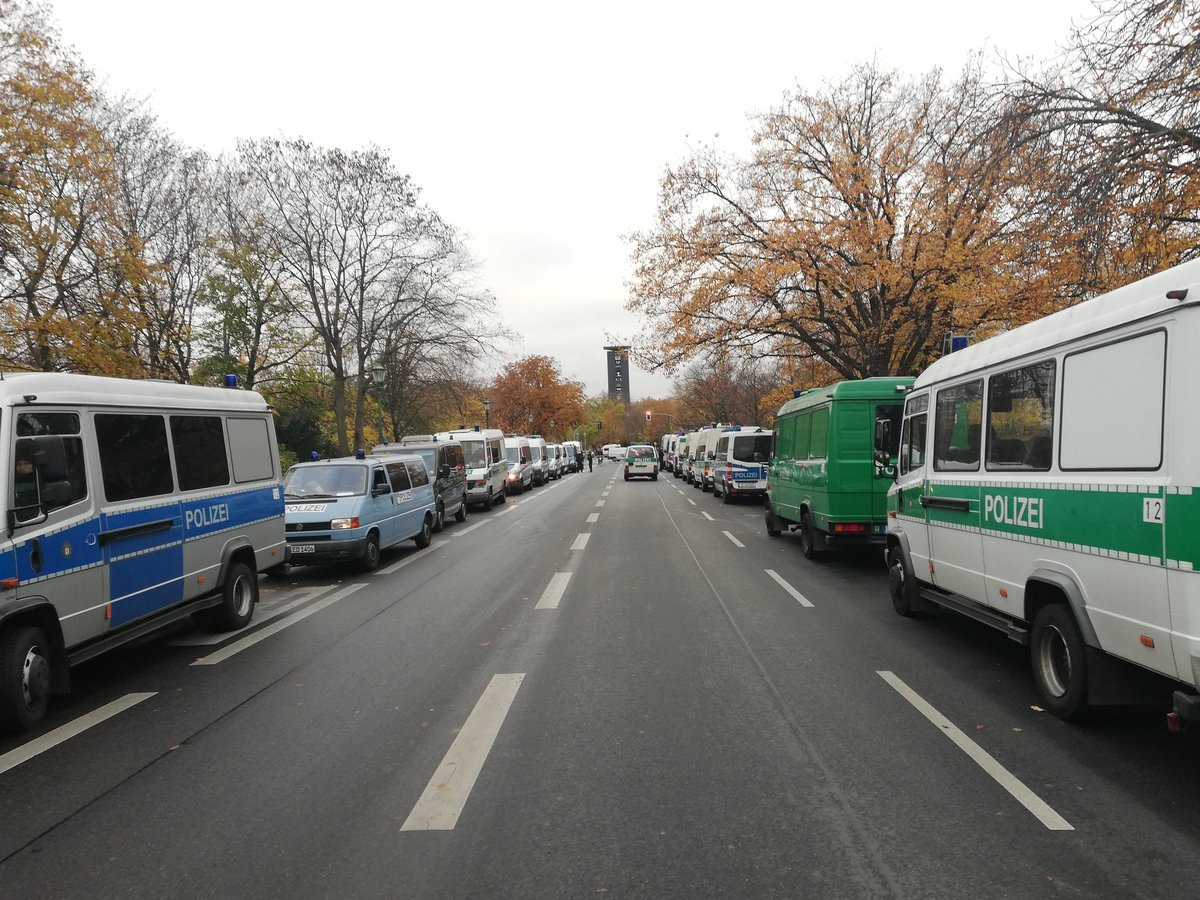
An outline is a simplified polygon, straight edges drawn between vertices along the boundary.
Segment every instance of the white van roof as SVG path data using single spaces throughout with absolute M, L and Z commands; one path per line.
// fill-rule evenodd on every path
M 232 388 L 191 385 L 148 379 L 140 380 L 62 373 L 22 372 L 0 372 L 0 406 L 24 405 L 35 402 L 39 404 L 84 404 L 100 406 L 162 406 L 174 409 L 201 409 L 244 410 L 248 412 L 264 412 L 270 409 L 264 398 L 256 392 Z

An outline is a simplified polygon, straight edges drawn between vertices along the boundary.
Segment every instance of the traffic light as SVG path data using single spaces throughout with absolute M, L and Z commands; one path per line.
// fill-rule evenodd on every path
M 646 411 L 645 416 L 647 422 L 650 422 L 652 419 L 652 412 L 650 411 Z

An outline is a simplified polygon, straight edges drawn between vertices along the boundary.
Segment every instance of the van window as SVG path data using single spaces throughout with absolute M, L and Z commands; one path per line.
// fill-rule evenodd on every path
M 733 453 L 732 458 L 741 461 L 761 463 L 768 460 L 770 454 L 771 440 L 771 435 L 767 434 L 737 436 L 733 443 Z
M 400 462 L 388 463 L 386 467 L 394 492 L 407 491 L 411 489 L 411 484 L 409 478 L 408 470 L 404 463 Z
M 520 455 L 520 451 L 518 447 L 507 447 L 505 450 L 507 460 L 512 463 L 519 463 L 521 460 Z
M 71 489 L 70 497 L 64 505 L 70 505 L 85 499 L 88 495 L 83 443 L 80 433 L 80 419 L 78 413 L 68 412 L 19 413 L 17 420 L 17 434 L 21 436 L 31 436 L 55 434 L 62 436 L 67 466 L 67 481 Z M 21 459 L 21 445 L 26 444 L 25 457 L 32 462 L 32 442 L 19 442 L 16 459 Z M 15 487 L 14 502 L 23 491 L 28 491 L 29 485 L 19 478 Z M 61 506 L 47 504 L 48 512 Z M 28 517 L 33 519 L 38 514 L 35 510 Z M 13 502 L 18 507 L 24 504 Z M 36 490 L 36 480 L 33 485 Z
M 291 467 L 284 479 L 285 497 L 293 499 L 309 498 L 314 499 L 361 495 L 366 492 L 366 468 L 362 466 L 340 465 L 314 465 L 307 464 Z
M 267 429 L 267 421 L 259 418 L 228 418 L 227 423 L 230 447 L 232 455 L 235 481 L 241 483 L 270 479 L 274 476 L 274 464 Z
M 729 448 L 729 437 L 721 437 L 718 441 L 716 450 L 718 458 L 724 458 Z
M 988 427 L 986 467 L 990 470 L 1023 470 L 1046 471 L 1051 467 L 1054 410 L 1055 362 L 1049 361 L 992 376 L 988 383 Z
M 389 482 L 388 475 L 384 468 L 380 466 L 371 469 L 372 494 L 376 489 L 383 488 L 385 492 L 390 493 L 392 488 Z
M 164 418 L 160 415 L 136 414 L 96 414 L 95 423 L 103 483 L 106 499 L 112 502 L 170 494 L 174 489 Z
M 487 466 L 490 460 L 487 458 L 485 450 L 485 442 L 472 440 L 473 441 L 464 441 L 459 447 L 459 451 L 467 461 L 467 466 L 473 468 L 482 468 Z
M 175 454 L 176 476 L 181 492 L 229 484 L 229 473 L 223 425 L 220 416 L 170 416 L 172 442 Z
M 408 471 L 413 488 L 429 484 L 429 477 L 425 466 L 420 460 L 415 460 L 407 463 Z
M 808 459 L 811 440 L 812 417 L 810 412 L 795 418 L 795 432 L 791 458 L 798 459 Z
M 1063 470 L 1154 470 L 1162 465 L 1163 439 L 1166 332 L 1157 331 L 1068 355 L 1063 362 L 1059 464 Z
M 940 471 L 978 471 L 980 459 L 982 411 L 982 380 L 977 380 L 939 391 L 937 395 L 934 434 L 934 469 Z
M 812 414 L 811 436 L 809 450 L 809 458 L 823 458 L 827 457 L 830 410 L 828 406 L 815 410 Z
M 927 425 L 927 414 L 922 414 L 905 418 L 899 451 L 900 472 L 903 474 L 920 469 L 925 465 L 926 457 Z

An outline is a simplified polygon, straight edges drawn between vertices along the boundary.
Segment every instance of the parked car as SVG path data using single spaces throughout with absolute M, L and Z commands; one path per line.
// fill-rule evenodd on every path
M 534 486 L 542 485 L 549 481 L 549 464 L 546 454 L 546 441 L 539 435 L 526 435 L 529 444 L 532 467 L 532 482 Z
M 452 441 L 462 446 L 466 468 L 466 498 L 468 504 L 480 504 L 486 509 L 491 509 L 495 504 L 504 502 L 507 495 L 506 479 L 508 467 L 503 448 L 503 432 L 498 429 L 481 429 L 476 425 L 473 429 L 462 428 L 433 435 L 436 441 Z
M 303 463 L 292 466 L 284 478 L 285 518 L 289 562 L 294 566 L 336 562 L 358 562 L 367 571 L 377 568 L 381 550 L 412 538 L 422 549 L 431 543 L 435 512 L 434 489 L 422 457 L 411 453 L 368 457 L 360 451 L 361 456 Z
M 506 478 L 506 486 L 508 493 L 520 493 L 533 486 L 533 467 L 529 442 L 525 436 L 513 435 L 505 435 L 504 440 L 504 449 L 508 464 L 508 470 Z
M 626 454 L 624 464 L 624 480 L 628 481 L 633 477 L 649 477 L 652 481 L 657 481 L 659 468 L 659 463 L 656 449 L 650 445 L 632 445 L 625 449 Z
M 467 516 L 466 479 L 465 459 L 462 444 L 454 441 L 436 441 L 432 435 L 407 435 L 397 444 L 381 444 L 372 449 L 372 455 L 387 455 L 399 452 L 408 453 L 418 453 L 422 457 L 433 481 L 436 509 L 433 529 L 436 534 L 443 530 L 446 518 L 451 515 L 459 522 L 464 522 Z
M 549 467 L 549 479 L 560 479 L 564 473 L 564 454 L 561 445 L 556 443 L 550 443 L 546 448 Z

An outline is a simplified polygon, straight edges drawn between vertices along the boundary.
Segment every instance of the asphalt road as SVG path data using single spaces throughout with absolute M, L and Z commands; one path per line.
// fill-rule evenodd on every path
M 988 629 L 944 612 L 906 621 L 892 613 L 879 553 L 856 553 L 809 563 L 794 536 L 767 537 L 759 505 L 726 505 L 668 476 L 623 483 L 617 465 L 605 463 L 448 526 L 430 550 L 392 550 L 374 575 L 336 568 L 295 570 L 285 582 L 266 581 L 252 626 L 207 644 L 203 633 L 180 629 L 76 669 L 76 693 L 56 701 L 40 732 L 0 744 L 0 896 L 463 897 L 1190 897 L 1188 861 L 1200 845 L 1200 734 L 1169 735 L 1158 711 L 1111 711 L 1080 727 L 1039 712 L 1024 650 Z

